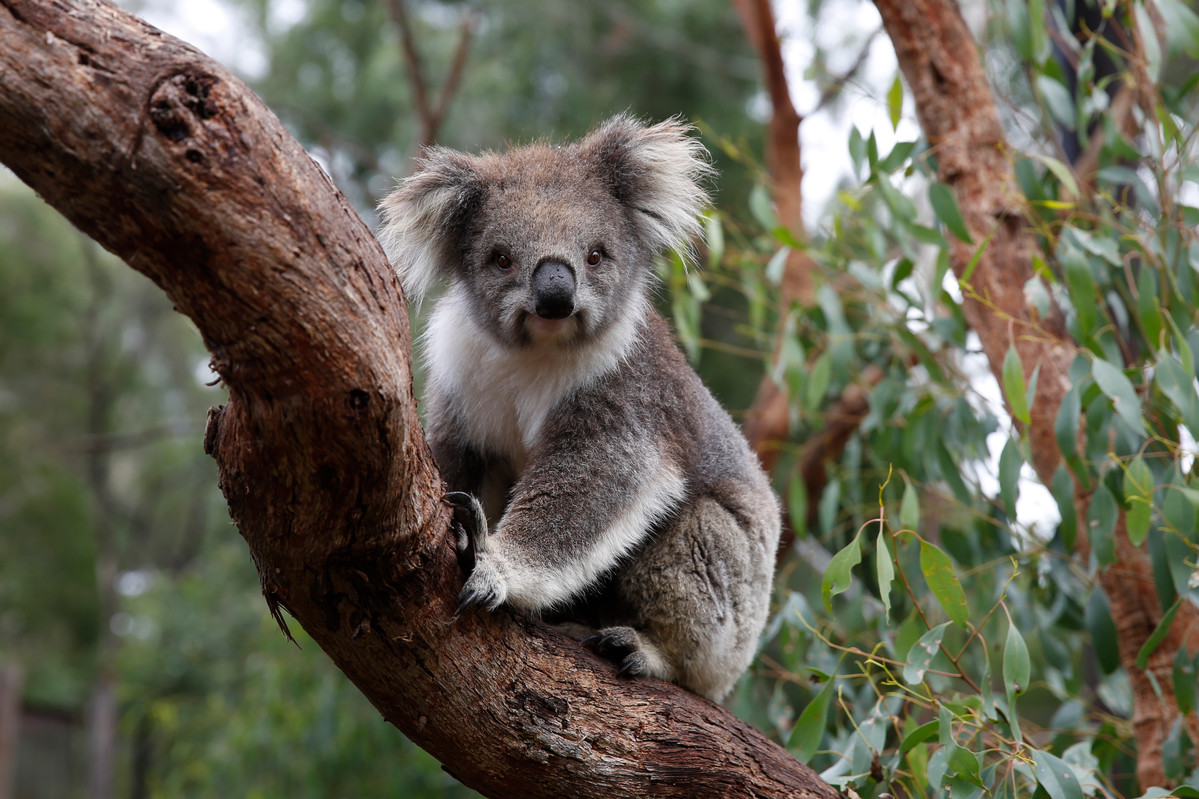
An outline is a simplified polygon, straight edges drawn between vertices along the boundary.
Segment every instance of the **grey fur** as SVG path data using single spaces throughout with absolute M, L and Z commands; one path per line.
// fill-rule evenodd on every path
M 429 380 L 427 414 L 429 442 L 455 500 L 462 532 L 458 547 L 471 571 L 462 592 L 463 606 L 511 604 L 550 619 L 593 628 L 592 646 L 620 660 L 622 674 L 668 678 L 719 702 L 751 662 L 768 610 L 780 521 L 778 502 L 742 435 L 681 355 L 666 324 L 649 304 L 654 257 L 669 249 L 684 250 L 699 231 L 698 215 L 708 200 L 700 182 L 710 173 L 702 146 L 675 119 L 648 127 L 621 115 L 567 147 L 539 144 L 475 156 L 438 148 L 427 152 L 418 172 L 383 201 L 381 238 L 409 293 L 419 300 L 439 278 L 449 283 L 435 310 L 424 343 Z

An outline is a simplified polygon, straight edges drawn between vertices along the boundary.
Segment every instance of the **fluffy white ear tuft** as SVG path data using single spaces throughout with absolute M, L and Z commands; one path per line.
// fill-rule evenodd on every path
M 620 115 L 608 120 L 583 139 L 580 145 L 596 162 L 601 174 L 605 175 L 615 197 L 630 210 L 644 240 L 651 250 L 657 253 L 674 250 L 687 257 L 693 240 L 702 235 L 703 227 L 699 214 L 711 203 L 703 184 L 715 174 L 707 150 L 698 139 L 690 135 L 693 128 L 678 117 L 648 126 L 628 115 Z
M 433 148 L 423 155 L 416 172 L 379 204 L 381 222 L 378 238 L 400 278 L 404 290 L 410 300 L 419 303 L 439 277 L 451 275 L 458 259 L 458 242 L 471 212 L 478 209 L 484 189 L 470 156 L 443 148 Z

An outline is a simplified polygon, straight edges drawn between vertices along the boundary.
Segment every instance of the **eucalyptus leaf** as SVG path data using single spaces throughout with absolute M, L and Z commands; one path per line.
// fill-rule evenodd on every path
M 1154 375 L 1154 381 L 1157 387 L 1177 409 L 1182 420 L 1193 433 L 1199 434 L 1199 395 L 1196 391 L 1193 380 L 1179 360 L 1171 355 L 1162 354 L 1158 360 Z
M 1034 83 L 1038 92 L 1055 119 L 1060 125 L 1070 130 L 1075 130 L 1077 126 L 1077 113 L 1074 98 L 1069 90 L 1058 81 L 1044 73 L 1036 76 Z M 1077 191 L 1071 193 L 1077 194 Z
M 973 240 L 970 234 L 955 197 L 950 187 L 943 183 L 934 180 L 929 186 L 929 200 L 937 217 L 956 238 L 971 245 Z
M 1003 673 L 1005 685 L 1009 695 L 1009 705 L 1014 697 L 1026 691 L 1029 684 L 1031 669 L 1029 651 L 1022 635 L 1014 623 L 1009 623 L 1007 638 L 1004 646 L 1003 661 Z
M 1106 485 L 1098 483 L 1089 504 L 1087 520 L 1089 534 L 1093 551 L 1097 560 L 1101 566 L 1108 566 L 1116 562 L 1114 531 L 1119 512 L 1118 504 Z
M 1110 399 L 1118 416 L 1136 432 L 1145 433 L 1144 425 L 1141 415 L 1141 405 L 1135 389 L 1121 368 L 1098 358 L 1093 361 L 1092 373 L 1096 382 L 1105 395 Z
M 1095 588 L 1090 593 L 1084 611 L 1084 623 L 1091 636 L 1092 643 L 1099 666 L 1103 673 L 1111 674 L 1121 665 L 1118 644 L 1118 635 L 1106 595 L 1101 589 Z
M 797 539 L 802 539 L 807 536 L 808 502 L 807 486 L 801 476 L 797 475 L 791 479 L 789 486 L 787 508 L 792 529 Z
M 835 691 L 836 680 L 830 678 L 803 710 L 788 739 L 787 748 L 802 762 L 808 763 L 817 752 L 824 737 L 830 704 Z
M 781 284 L 785 271 L 787 261 L 791 252 L 789 247 L 784 246 L 779 249 L 770 259 L 767 263 L 765 270 L 765 276 L 768 282 L 775 287 Z
M 1098 298 L 1094 275 L 1087 257 L 1082 251 L 1070 244 L 1064 244 L 1059 257 L 1069 294 L 1070 302 L 1076 314 L 1079 333 L 1082 338 L 1090 337 L 1096 325 L 1097 315 L 1096 307 Z
M 1148 535 L 1155 485 L 1153 473 L 1142 457 L 1137 456 L 1128 466 L 1124 474 L 1123 487 L 1125 502 L 1128 509 L 1126 513 L 1126 522 L 1129 539 L 1136 546 L 1140 546 Z
M 1013 343 L 1008 349 L 1004 359 L 1001 372 L 1004 394 L 1013 416 L 1025 425 L 1030 424 L 1030 414 L 1027 399 L 1027 391 L 1021 359 Z
M 1176 654 L 1173 665 L 1172 676 L 1176 705 L 1184 716 L 1194 711 L 1199 690 L 1199 674 L 1196 667 L 1196 658 L 1189 653 L 1186 647 L 1180 647 Z
M 999 457 L 999 471 L 1000 495 L 1003 506 L 1010 518 L 1016 518 L 1016 506 L 1019 490 L 1019 480 L 1024 461 L 1021 454 L 1018 439 L 1009 436 Z
M 1077 384 L 1070 387 L 1064 395 L 1055 421 L 1054 430 L 1057 443 L 1067 465 L 1086 488 L 1090 482 L 1089 475 L 1080 455 L 1078 438 L 1081 414 L 1081 402 L 1079 388 Z
M 920 519 L 920 508 L 918 492 L 912 484 L 905 478 L 905 485 L 900 506 L 899 521 L 901 529 L 917 531 L 919 529 Z
M 945 632 L 950 622 L 944 622 L 928 630 L 910 649 L 903 670 L 904 681 L 909 685 L 916 685 L 923 681 L 925 674 L 940 651 L 940 646 Z
M 1074 483 L 1064 465 L 1059 465 L 1054 475 L 1050 488 L 1052 494 L 1055 500 L 1061 520 L 1058 526 L 1062 539 L 1062 543 L 1068 552 L 1073 550 L 1077 534 L 1078 524 L 1077 512 L 1074 495 Z
M 861 562 L 861 548 L 859 536 L 855 535 L 852 541 L 845 547 L 834 555 L 824 573 L 821 590 L 823 599 L 826 609 L 832 612 L 831 598 L 847 590 L 852 583 L 852 569 Z
M 804 390 L 803 405 L 808 412 L 815 412 L 820 408 L 823 400 L 829 388 L 832 376 L 832 352 L 826 349 L 817 359 L 811 370 Z
M 903 85 L 900 76 L 897 74 L 888 93 L 887 98 L 888 115 L 893 129 L 897 129 L 902 114 L 903 96 Z
M 1148 659 L 1168 634 L 1176 614 L 1179 608 L 1185 600 L 1180 596 L 1166 611 L 1151 635 L 1146 640 L 1138 654 L 1136 661 L 1137 668 L 1146 669 Z
M 890 594 L 895 574 L 895 569 L 886 531 L 880 529 L 875 544 L 876 573 L 880 598 L 884 606 L 885 614 L 889 619 L 892 607 Z
M 1031 753 L 1035 766 L 1035 775 L 1038 782 L 1046 791 L 1052 799 L 1084 799 L 1084 792 L 1078 779 L 1071 767 L 1059 758 L 1045 751 L 1033 749 Z
M 952 562 L 942 549 L 926 541 L 921 541 L 920 552 L 920 565 L 929 588 L 953 623 L 960 627 L 966 627 L 970 615 L 964 591 L 953 569 Z

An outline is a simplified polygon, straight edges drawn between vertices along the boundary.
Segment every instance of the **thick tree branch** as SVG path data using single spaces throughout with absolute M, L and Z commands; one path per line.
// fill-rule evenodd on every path
M 875 0 L 915 103 L 922 128 L 937 159 L 939 179 L 952 188 L 975 244 L 954 240 L 951 258 L 955 274 L 963 278 L 979 242 L 987 242 L 973 270 L 962 310 L 978 335 L 997 380 L 1009 345 L 1017 348 L 1028 380 L 1038 365 L 1040 370 L 1030 424 L 1026 430 L 1034 468 L 1044 485 L 1049 485 L 1062 458 L 1052 428 L 1069 385 L 1068 370 L 1076 351 L 1057 318 L 1037 319 L 1025 298 L 1024 287 L 1033 276 L 1032 256 L 1037 246 L 1028 227 L 994 101 L 973 39 L 955 3 L 950 0 Z M 1122 513 L 1116 531 L 1119 563 L 1099 572 L 1099 581 L 1108 595 L 1120 637 L 1121 659 L 1134 687 L 1134 720 L 1138 742 L 1138 777 L 1144 787 L 1167 784 L 1161 759 L 1162 745 L 1178 715 L 1169 672 L 1171 660 L 1189 631 L 1199 631 L 1199 616 L 1191 605 L 1181 607 L 1169 634 L 1151 657 L 1147 670 L 1136 667 L 1136 655 L 1163 616 L 1154 587 L 1152 567 L 1145 551 L 1129 544 Z M 1079 487 L 1075 501 L 1078 518 L 1086 520 L 1090 494 Z M 1090 553 L 1085 531 L 1079 535 L 1079 554 L 1085 562 Z
M 419 429 L 411 388 L 409 331 L 398 283 L 370 232 L 325 175 L 246 86 L 199 52 L 98 0 L 0 0 L 0 160 L 89 235 L 155 281 L 198 326 L 229 391 L 229 402 L 211 415 L 205 446 L 218 461 L 221 487 L 259 570 L 269 604 L 289 611 L 384 716 L 467 784 L 493 796 L 551 797 L 684 796 L 834 797 L 836 793 L 774 743 L 720 708 L 676 687 L 652 680 L 618 681 L 614 667 L 536 621 L 504 612 L 452 617 L 461 578 L 447 534 L 449 511 L 440 501 L 442 486 Z

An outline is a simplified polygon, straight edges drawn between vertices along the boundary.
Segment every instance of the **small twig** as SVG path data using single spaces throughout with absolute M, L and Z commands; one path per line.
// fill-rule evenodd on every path
M 843 73 L 832 81 L 822 92 L 816 103 L 807 113 L 809 115 L 818 111 L 840 94 L 846 84 L 853 80 L 865 64 L 869 56 L 874 39 L 882 32 L 882 27 L 873 30 L 866 40 L 852 65 Z
M 388 7 L 393 21 L 399 29 L 402 48 L 408 68 L 408 74 L 421 127 L 418 149 L 423 149 L 434 144 L 452 98 L 460 82 L 467 58 L 475 21 L 475 12 L 468 12 L 462 19 L 458 44 L 449 70 L 439 92 L 435 106 L 431 103 L 428 85 L 424 76 L 422 58 L 416 43 L 406 5 L 404 0 L 389 0 Z

